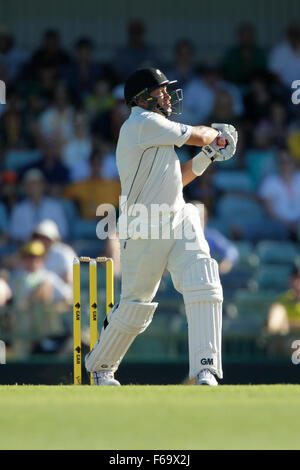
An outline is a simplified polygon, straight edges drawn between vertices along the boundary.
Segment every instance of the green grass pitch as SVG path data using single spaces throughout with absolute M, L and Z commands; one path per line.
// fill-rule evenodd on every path
M 148 449 L 154 450 L 165 449 L 299 449 L 300 395 L 300 385 L 223 386 L 215 387 L 177 386 L 127 386 L 119 387 L 61 386 L 19 386 L 0 386 L 0 449 L 103 449 L 129 450 Z

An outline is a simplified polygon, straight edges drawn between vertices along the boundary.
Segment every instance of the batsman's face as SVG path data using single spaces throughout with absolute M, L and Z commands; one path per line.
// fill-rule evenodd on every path
M 169 111 L 171 111 L 171 98 L 167 91 L 167 87 L 165 86 L 163 87 L 161 87 L 154 90 L 149 94 L 152 96 L 158 98 L 158 104 L 166 110 Z

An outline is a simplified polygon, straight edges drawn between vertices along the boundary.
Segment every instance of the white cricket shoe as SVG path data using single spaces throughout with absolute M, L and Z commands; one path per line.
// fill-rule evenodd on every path
M 114 378 L 114 375 L 112 371 L 99 371 L 97 372 L 92 372 L 94 385 L 105 386 L 118 386 L 122 385 Z
M 201 385 L 218 386 L 218 383 L 215 377 L 211 372 L 211 371 L 207 369 L 204 369 L 200 371 L 200 372 L 197 376 L 195 383 L 195 385 Z

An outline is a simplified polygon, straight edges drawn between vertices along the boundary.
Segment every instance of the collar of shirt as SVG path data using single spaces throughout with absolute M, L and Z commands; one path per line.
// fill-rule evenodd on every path
M 153 111 L 149 111 L 139 106 L 135 106 L 131 108 L 131 114 L 135 115 L 138 114 L 147 113 L 151 114 L 155 113 Z

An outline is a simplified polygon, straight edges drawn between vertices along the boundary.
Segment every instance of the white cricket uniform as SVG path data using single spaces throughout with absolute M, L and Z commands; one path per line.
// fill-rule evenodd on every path
M 118 227 L 121 249 L 122 281 L 120 303 L 112 309 L 107 318 L 108 323 L 102 330 L 100 338 L 92 352 L 86 356 L 85 363 L 87 370 L 91 372 L 105 370 L 116 371 L 121 361 L 136 335 L 144 331 L 151 322 L 157 304 L 152 302 L 165 269 L 170 272 L 175 288 L 183 294 L 189 328 L 189 348 L 190 378 L 194 378 L 202 369 L 209 368 L 222 378 L 221 354 L 222 290 L 220 282 L 217 263 L 210 256 L 209 247 L 205 239 L 198 209 L 191 204 L 185 204 L 182 192 L 183 188 L 180 162 L 174 149 L 175 145 L 179 147 L 186 143 L 192 133 L 192 127 L 171 121 L 159 114 L 135 106 L 120 131 L 116 154 L 123 195 L 127 198 L 127 205 L 121 206 Z M 131 210 L 137 204 L 143 204 L 151 215 L 151 204 L 167 204 L 171 213 L 170 237 L 159 236 L 156 240 L 150 233 L 140 235 L 139 231 L 127 229 L 136 214 Z M 166 225 L 157 217 L 151 217 L 150 225 L 162 228 Z M 129 213 L 129 223 L 125 230 L 123 221 Z M 141 225 L 150 221 L 148 216 L 146 220 L 141 218 Z
M 126 122 L 122 126 L 119 137 L 116 154 L 123 196 L 127 198 L 127 213 L 131 213 L 130 208 L 132 204 L 144 204 L 151 215 L 151 204 L 167 204 L 172 212 L 176 215 L 185 210 L 184 224 L 192 221 L 195 230 L 195 224 L 200 221 L 198 210 L 184 201 L 181 168 L 179 159 L 175 151 L 174 146 L 180 147 L 185 144 L 192 132 L 192 127 L 171 121 L 157 113 L 147 111 L 140 107 L 135 106 Z M 209 247 L 204 237 L 202 227 L 199 222 L 197 230 L 197 242 L 193 250 L 185 251 L 186 239 L 176 240 L 151 240 L 150 234 L 144 239 L 131 239 L 130 233 L 123 232 L 119 227 L 121 250 L 122 276 L 122 299 L 135 300 L 151 302 L 158 288 L 161 277 L 166 268 L 170 271 L 176 289 L 182 292 L 181 283 L 181 273 L 185 265 L 189 264 L 195 257 L 210 258 Z M 160 223 L 152 218 L 151 224 Z M 134 217 L 128 218 L 130 224 Z
M 120 177 L 122 189 L 122 195 L 127 197 L 129 206 L 134 203 L 140 203 L 145 205 L 166 203 L 174 210 L 179 210 L 185 204 L 182 193 L 182 178 L 179 160 L 174 149 L 174 145 L 181 147 L 191 135 L 192 127 L 173 122 L 154 112 L 149 112 L 135 105 L 132 109 L 131 115 L 123 125 L 120 132 L 117 148 L 117 165 Z

